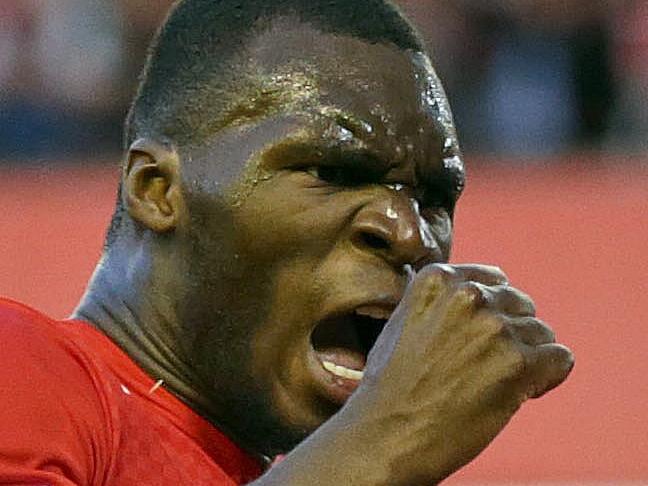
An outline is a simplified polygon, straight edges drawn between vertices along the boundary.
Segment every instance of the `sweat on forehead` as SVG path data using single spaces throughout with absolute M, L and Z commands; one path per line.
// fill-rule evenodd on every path
M 199 128 L 208 121 L 213 127 L 218 125 L 213 121 L 224 116 L 223 110 L 231 105 L 232 94 L 238 91 L 240 82 L 246 80 L 245 69 L 251 68 L 245 49 L 251 39 L 271 27 L 274 20 L 280 17 L 290 18 L 312 26 L 324 33 L 354 37 L 372 43 L 392 44 L 399 49 L 417 51 L 422 50 L 422 44 L 411 26 L 391 3 L 382 0 L 276 0 L 185 0 L 179 2 L 168 18 L 152 47 L 137 95 L 130 111 L 126 126 L 126 143 L 128 147 L 137 137 L 156 136 L 171 140 L 180 145 L 187 143 L 199 143 L 202 135 L 210 131 Z
M 212 117 L 205 117 L 197 135 L 203 141 L 223 128 L 251 123 L 266 117 L 282 113 L 315 112 L 322 114 L 339 114 L 346 97 L 346 101 L 368 96 L 379 91 L 391 91 L 397 96 L 403 96 L 402 90 L 390 86 L 389 73 L 398 72 L 400 78 L 410 73 L 411 81 L 415 81 L 411 63 L 397 47 L 384 46 L 386 51 L 391 55 L 385 64 L 390 68 L 397 65 L 398 69 L 386 69 L 376 72 L 372 61 L 364 54 L 370 46 L 365 42 L 356 38 L 324 34 L 304 24 L 296 25 L 286 18 L 281 22 L 268 31 L 255 37 L 245 51 L 248 55 L 241 61 L 236 90 L 230 93 L 227 102 L 219 110 L 219 114 Z M 326 95 L 332 91 L 336 92 L 333 97 Z M 339 89 L 346 86 L 346 94 Z M 203 106 L 203 110 L 209 110 L 210 106 Z

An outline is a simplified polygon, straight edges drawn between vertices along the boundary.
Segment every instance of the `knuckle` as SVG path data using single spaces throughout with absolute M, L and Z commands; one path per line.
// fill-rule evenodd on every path
M 474 281 L 466 281 L 459 284 L 455 293 L 456 297 L 464 301 L 472 303 L 476 307 L 485 307 L 490 303 L 484 285 Z
M 532 316 L 527 316 L 523 317 L 513 318 L 511 321 L 511 325 L 517 332 L 523 336 L 528 335 L 538 337 L 542 337 L 544 342 L 553 342 L 555 339 L 555 335 L 552 329 L 542 321 Z
M 554 343 L 556 341 L 556 337 L 555 332 L 551 327 L 542 321 L 538 320 L 537 321 L 538 325 L 543 331 L 547 337 L 548 342 Z
M 457 272 L 452 266 L 452 265 L 440 263 L 435 263 L 425 267 L 420 273 L 424 276 L 431 278 L 437 278 L 443 281 L 449 281 L 455 277 Z
M 464 282 L 458 286 L 454 294 L 453 299 L 467 307 L 483 307 L 484 296 L 480 285 L 475 282 L 469 281 L 471 282 Z
M 503 316 L 499 316 L 496 320 L 499 326 L 495 329 L 497 337 L 508 342 L 512 342 L 515 338 L 516 334 L 513 329 L 511 323 L 506 320 Z
M 529 366 L 528 359 L 524 352 L 517 348 L 512 346 L 510 346 L 507 353 L 507 364 L 506 369 L 508 377 L 513 378 L 518 378 L 525 375 Z
M 526 293 L 514 287 L 510 286 L 506 286 L 504 290 L 507 294 L 508 293 L 511 299 L 517 302 L 518 306 L 526 313 L 530 315 L 535 315 L 536 311 L 536 307 L 535 303 L 531 297 Z
M 491 265 L 485 265 L 481 264 L 472 266 L 473 274 L 489 282 L 494 285 L 509 285 L 509 278 L 500 267 Z
M 503 283 L 507 283 L 509 281 L 508 277 L 504 271 L 498 266 L 492 265 L 485 266 L 485 268 L 493 274 L 497 275 L 502 281 Z
M 521 303 L 527 307 L 527 311 L 530 315 L 535 316 L 537 311 L 535 302 L 534 301 L 531 297 L 526 294 L 522 294 L 524 295 L 521 298 Z
M 540 342 L 546 344 L 555 342 L 555 333 L 552 328 L 542 321 L 538 319 L 530 317 L 522 321 L 520 325 L 525 327 L 529 329 L 535 333 L 538 337 Z

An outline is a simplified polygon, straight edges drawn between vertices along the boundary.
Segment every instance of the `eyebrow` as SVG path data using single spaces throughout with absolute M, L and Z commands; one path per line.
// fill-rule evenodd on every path
M 335 123 L 342 128 L 348 130 L 356 137 L 362 139 L 372 134 L 373 132 L 373 127 L 366 121 L 349 113 L 341 112 L 334 119 Z
M 371 149 L 352 142 L 346 141 L 342 142 L 338 140 L 332 142 L 315 143 L 311 140 L 293 140 L 269 149 L 266 156 L 276 160 L 281 160 L 281 165 L 306 166 L 310 164 L 352 164 L 357 165 L 377 173 L 388 172 L 394 164 Z
M 369 122 L 354 114 L 335 107 L 327 106 L 320 106 L 316 111 L 317 114 L 329 120 L 338 127 L 349 132 L 351 137 L 361 142 L 366 143 L 367 139 L 372 138 L 374 129 Z

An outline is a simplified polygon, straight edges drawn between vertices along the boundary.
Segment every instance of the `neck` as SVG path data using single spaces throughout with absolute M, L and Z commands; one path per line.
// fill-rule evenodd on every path
M 155 283 L 154 272 L 150 265 L 142 265 L 136 256 L 123 261 L 113 256 L 104 255 L 95 272 L 84 296 L 71 317 L 88 322 L 103 332 L 155 380 L 162 380 L 165 387 L 197 412 L 209 419 L 211 408 L 204 395 L 199 392 L 201 385 L 182 349 L 182 330 L 169 297 L 173 292 Z

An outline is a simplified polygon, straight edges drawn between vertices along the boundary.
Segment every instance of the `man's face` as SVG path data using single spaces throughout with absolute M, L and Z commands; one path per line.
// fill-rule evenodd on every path
M 275 96 L 274 88 L 285 90 L 281 109 L 257 112 L 240 125 L 221 131 L 199 151 L 200 174 L 187 175 L 186 190 L 191 219 L 186 229 L 191 265 L 184 315 L 194 334 L 189 351 L 205 384 L 205 392 L 218 406 L 217 422 L 245 446 L 269 454 L 290 448 L 334 413 L 356 388 L 369 350 L 385 322 L 402 297 L 410 271 L 432 261 L 447 261 L 451 242 L 453 208 L 463 184 L 463 166 L 445 96 L 425 57 L 393 48 L 294 26 L 275 30 L 257 38 L 250 48 L 256 60 L 260 81 L 275 87 L 260 91 L 260 106 L 265 106 L 262 96 Z M 234 168 L 237 175 L 222 189 L 223 167 Z

